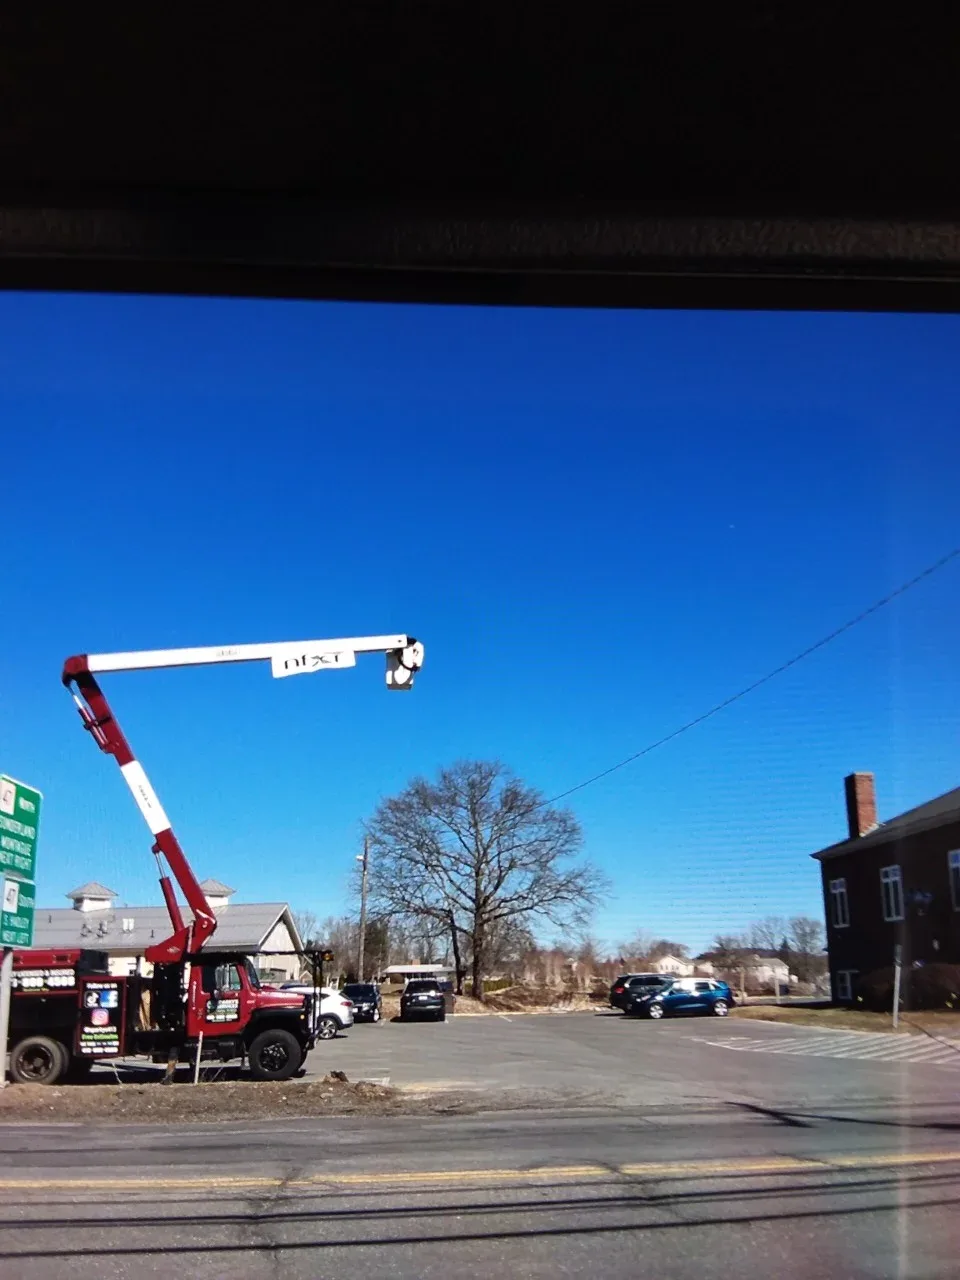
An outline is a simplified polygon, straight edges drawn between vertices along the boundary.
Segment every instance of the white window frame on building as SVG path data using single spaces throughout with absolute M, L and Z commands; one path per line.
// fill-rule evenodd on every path
M 834 997 L 838 1002 L 851 1002 L 853 998 L 853 979 L 860 971 L 856 969 L 843 969 L 836 971 L 837 987 Z
M 837 929 L 849 927 L 850 922 L 849 903 L 845 878 L 840 878 L 829 881 L 828 885 L 830 900 L 830 917 L 832 926 Z
M 880 868 L 881 893 L 883 917 L 886 922 L 897 922 L 904 920 L 904 899 L 901 866 L 896 864 Z
M 954 911 L 960 911 L 960 849 L 948 852 L 948 870 L 953 907 Z

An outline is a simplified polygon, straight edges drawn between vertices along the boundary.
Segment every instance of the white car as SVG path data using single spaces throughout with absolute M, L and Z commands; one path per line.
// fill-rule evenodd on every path
M 281 990 L 301 993 L 312 998 L 314 1028 L 318 1039 L 325 1040 L 333 1039 L 339 1032 L 352 1026 L 354 1021 L 353 1004 L 338 990 L 327 987 L 315 988 L 312 984 L 306 983 L 288 982 L 281 985 Z

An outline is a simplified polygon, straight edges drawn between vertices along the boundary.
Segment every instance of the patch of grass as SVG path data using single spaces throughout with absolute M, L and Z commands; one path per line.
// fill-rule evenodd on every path
M 741 1006 L 731 1010 L 730 1016 L 743 1019 L 768 1021 L 793 1025 L 850 1030 L 893 1032 L 892 1015 L 842 1007 L 815 1008 L 811 1007 L 765 1005 L 761 1006 Z M 901 1013 L 899 1031 L 905 1034 L 929 1032 L 951 1038 L 960 1037 L 960 1013 L 949 1011 Z

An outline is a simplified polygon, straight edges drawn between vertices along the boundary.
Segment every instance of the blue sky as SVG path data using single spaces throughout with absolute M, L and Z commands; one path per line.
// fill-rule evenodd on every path
M 114 765 L 87 741 L 58 677 L 64 657 L 75 652 L 399 632 L 423 638 L 428 662 L 411 697 L 387 696 L 379 657 L 347 672 L 279 682 L 262 666 L 116 675 L 103 684 L 198 873 L 228 880 L 246 900 L 282 899 L 325 915 L 343 909 L 362 818 L 412 776 L 460 757 L 498 757 L 552 795 L 676 727 L 802 648 L 957 544 L 956 476 L 960 473 L 960 320 L 954 317 L 586 312 L 9 295 L 0 297 L 0 440 L 3 450 L 4 625 L 0 639 L 0 767 L 45 791 L 37 895 L 50 906 L 83 879 L 103 879 L 128 903 L 159 901 L 149 837 Z M 760 915 L 821 912 L 813 850 L 843 836 L 842 776 L 854 768 L 875 770 L 882 817 L 958 785 L 960 573 L 956 563 L 817 655 L 716 718 L 571 800 L 584 826 L 586 852 L 616 879 L 616 892 L 597 915 L 596 934 L 614 946 L 641 927 L 699 947 Z

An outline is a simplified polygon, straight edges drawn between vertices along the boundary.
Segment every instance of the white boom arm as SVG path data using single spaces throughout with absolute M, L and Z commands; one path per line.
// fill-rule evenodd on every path
M 155 841 L 153 847 L 161 873 L 160 884 L 174 930 L 171 937 L 148 947 L 144 954 L 151 963 L 175 963 L 199 951 L 217 927 L 216 916 L 199 885 L 146 774 L 131 749 L 95 677 L 101 673 L 263 660 L 269 660 L 275 678 L 322 670 L 356 666 L 357 653 L 381 652 L 386 654 L 386 682 L 389 689 L 410 689 L 424 659 L 423 645 L 405 634 L 370 637 L 142 651 L 108 654 L 76 655 L 65 661 L 61 681 L 72 692 L 82 720 L 102 751 L 114 756 Z M 170 879 L 162 869 L 161 854 L 172 871 L 194 916 L 191 922 L 185 922 Z
M 357 653 L 386 653 L 386 684 L 391 689 L 410 689 L 415 675 L 423 664 L 424 646 L 408 635 L 379 635 L 381 636 L 139 651 L 86 655 L 86 668 L 92 674 L 135 670 L 269 660 L 273 677 L 278 678 L 323 670 L 355 666 Z

